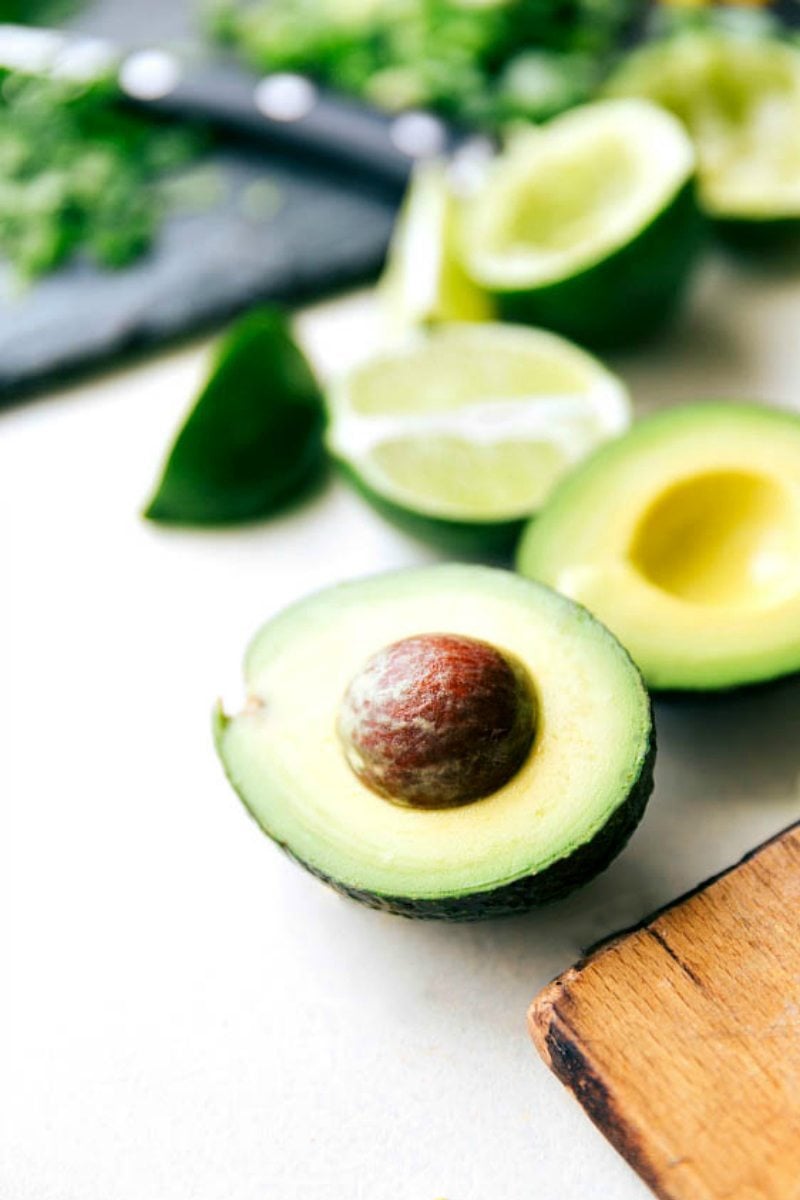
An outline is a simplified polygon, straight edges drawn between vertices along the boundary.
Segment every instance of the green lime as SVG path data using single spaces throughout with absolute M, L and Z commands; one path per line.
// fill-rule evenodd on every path
M 269 307 L 254 311 L 234 325 L 220 346 L 209 379 L 173 443 L 157 487 L 144 515 L 155 521 L 180 524 L 225 524 L 266 516 L 294 500 L 318 479 L 326 465 L 323 442 L 324 404 L 310 367 L 294 342 L 283 314 Z
M 406 345 L 368 360 L 330 390 L 328 446 L 360 489 L 382 512 L 407 528 L 453 549 L 505 551 L 513 544 L 524 519 L 539 508 L 564 472 L 600 443 L 627 428 L 631 409 L 624 384 L 587 353 L 552 333 L 508 325 L 453 323 L 415 334 Z
M 415 170 L 392 238 L 386 268 L 379 287 L 391 330 L 402 333 L 417 325 L 446 321 L 491 320 L 491 305 L 487 297 L 469 278 L 457 258 L 458 202 L 450 187 L 447 167 L 443 162 L 434 160 L 421 163 Z
M 501 314 L 508 319 L 544 326 L 591 345 L 625 344 L 649 332 L 673 311 L 696 255 L 701 225 L 692 187 L 696 160 L 690 139 L 675 117 L 645 100 L 613 100 L 584 106 L 515 137 L 467 208 L 462 228 L 462 255 L 473 280 L 494 296 Z
M 800 48 L 777 39 L 737 36 L 716 31 L 694 31 L 657 42 L 631 54 L 607 86 L 611 95 L 645 96 L 667 108 L 682 120 L 694 141 L 698 158 L 700 202 L 707 213 L 722 225 L 722 232 L 752 234 L 752 241 L 795 227 L 800 231 Z

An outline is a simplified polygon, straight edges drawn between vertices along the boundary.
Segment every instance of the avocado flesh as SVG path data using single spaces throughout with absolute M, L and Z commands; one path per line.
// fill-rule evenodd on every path
M 644 420 L 629 433 L 592 456 L 558 488 L 537 522 L 527 527 L 518 550 L 518 569 L 527 577 L 543 581 L 588 607 L 625 644 L 652 690 L 718 691 L 774 679 L 800 671 L 800 416 L 762 406 L 716 403 L 675 408 Z
M 267 624 L 252 643 L 244 665 L 249 702 L 237 717 L 217 716 L 217 746 L 229 779 L 260 826 L 294 858 L 341 891 L 371 905 L 407 915 L 470 919 L 523 909 L 565 893 L 605 867 L 636 826 L 652 787 L 653 734 L 649 700 L 637 670 L 615 639 L 586 612 L 552 592 L 504 571 L 481 567 L 448 565 L 383 575 L 333 588 L 299 603 Z M 336 734 L 337 709 L 351 679 L 371 655 L 388 644 L 420 632 L 448 632 L 487 640 L 527 665 L 537 692 L 539 720 L 532 752 L 517 774 L 495 794 L 460 808 L 422 811 L 391 804 L 360 782 L 349 767 Z

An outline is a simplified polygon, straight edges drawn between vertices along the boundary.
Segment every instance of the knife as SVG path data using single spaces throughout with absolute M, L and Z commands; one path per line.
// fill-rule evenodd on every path
M 363 178 L 397 191 L 405 187 L 416 162 L 433 157 L 485 157 L 492 148 L 488 138 L 458 130 L 431 113 L 414 110 L 392 115 L 321 88 L 306 75 L 279 72 L 260 76 L 227 59 L 194 60 L 160 47 L 127 51 L 104 39 L 59 30 L 0 24 L 0 68 L 88 83 L 104 78 L 114 81 L 122 99 L 141 110 L 176 119 L 201 122 L 280 149 L 298 153 L 359 174 Z

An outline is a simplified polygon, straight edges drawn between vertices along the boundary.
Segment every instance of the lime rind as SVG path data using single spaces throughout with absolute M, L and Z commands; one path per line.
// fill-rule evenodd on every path
M 459 202 L 451 187 L 448 167 L 441 159 L 419 162 L 414 172 L 392 237 L 385 270 L 379 285 L 389 337 L 401 338 L 413 328 L 443 321 L 484 321 L 492 319 L 492 305 L 485 293 L 472 282 L 458 259 Z
M 800 47 L 776 38 L 754 38 L 713 31 L 688 31 L 634 52 L 612 78 L 606 88 L 610 96 L 645 97 L 664 106 L 684 123 L 697 149 L 700 198 L 703 206 L 712 218 L 771 222 L 800 217 Z
M 272 306 L 253 310 L 234 324 L 220 343 L 207 381 L 175 437 L 161 471 L 159 481 L 143 515 L 151 521 L 182 525 L 225 525 L 268 517 L 302 497 L 323 477 L 326 465 L 323 441 L 325 414 L 322 394 L 308 362 L 294 340 L 286 315 Z
M 590 355 L 551 333 L 508 326 L 447 324 L 428 335 L 417 334 L 402 347 L 375 358 L 333 386 L 329 396 L 331 419 L 327 437 L 330 451 L 343 462 L 367 495 L 373 494 L 391 506 L 434 521 L 494 525 L 514 523 L 535 511 L 564 472 L 602 442 L 624 431 L 630 422 L 630 403 L 623 384 Z M 496 386 L 486 377 L 476 381 L 478 361 L 487 373 L 496 372 Z M 452 389 L 454 373 L 456 387 L 473 384 L 460 401 Z M 380 411 L 374 411 L 373 392 L 380 389 Z M 402 390 L 393 404 L 391 392 L 400 383 Z M 413 406 L 406 398 L 414 390 Z
M 491 292 L 534 290 L 574 277 L 606 259 L 637 238 L 679 194 L 695 172 L 694 148 L 677 118 L 645 99 L 615 99 L 584 106 L 552 121 L 544 128 L 517 136 L 506 155 L 501 156 L 480 193 L 469 206 L 462 229 L 462 252 L 472 278 Z
M 547 327 L 592 348 L 625 347 L 647 338 L 673 318 L 686 291 L 705 236 L 705 223 L 699 209 L 692 180 L 639 236 L 606 259 L 569 278 L 541 287 L 496 293 L 499 314 L 507 321 Z

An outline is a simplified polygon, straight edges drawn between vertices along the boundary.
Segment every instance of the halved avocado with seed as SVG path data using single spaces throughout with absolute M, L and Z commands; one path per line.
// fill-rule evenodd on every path
M 586 606 L 618 636 L 639 665 L 650 688 L 674 691 L 714 691 L 758 683 L 800 671 L 800 416 L 764 406 L 729 403 L 704 403 L 672 409 L 648 418 L 589 458 L 558 487 L 538 520 L 527 527 L 517 554 L 521 574 L 551 585 Z
M 612 635 L 583 609 L 550 590 L 503 571 L 475 566 L 445 565 L 382 575 L 329 589 L 295 605 L 269 622 L 254 639 L 245 661 L 248 700 L 239 715 L 217 714 L 216 743 L 229 780 L 263 830 L 311 872 L 356 900 L 403 915 L 465 920 L 522 910 L 563 895 L 605 868 L 636 828 L 652 787 L 654 737 L 649 699 L 637 669 Z

